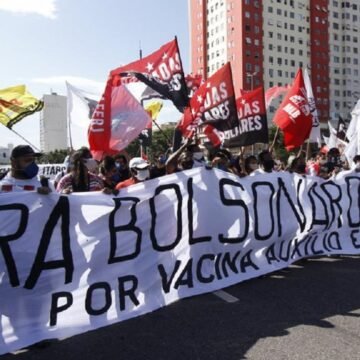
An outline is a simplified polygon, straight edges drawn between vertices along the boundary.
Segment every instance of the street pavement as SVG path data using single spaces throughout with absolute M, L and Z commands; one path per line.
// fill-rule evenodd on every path
M 326 257 L 306 261 L 269 275 L 244 282 L 226 289 L 218 296 L 212 293 L 185 299 L 149 314 L 117 324 L 59 341 L 54 342 L 42 349 L 36 348 L 0 356 L 0 360 L 9 360 L 112 359 L 133 360 L 138 359 L 173 360 L 215 360 L 262 359 L 266 360 L 297 359 L 335 360 L 360 359 L 360 257 L 352 256 Z

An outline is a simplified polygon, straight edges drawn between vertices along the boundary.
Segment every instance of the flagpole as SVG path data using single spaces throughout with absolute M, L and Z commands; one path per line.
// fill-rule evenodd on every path
M 141 44 L 141 40 L 139 40 L 139 55 L 140 61 L 142 58 L 142 51 Z
M 172 143 L 171 142 L 171 141 L 165 133 L 157 123 L 156 120 L 152 119 L 154 120 L 152 120 L 153 122 L 161 133 L 165 138 L 167 141 L 168 142 Z
M 276 133 L 275 133 L 273 141 L 269 149 L 269 152 L 273 152 L 272 151 L 275 145 L 275 143 L 277 139 L 279 132 L 279 127 L 277 127 Z
M 310 152 L 310 139 L 308 139 L 306 153 L 306 162 L 308 161 Z
M 36 150 L 40 152 L 41 150 L 37 147 L 34 145 L 24 137 L 20 134 L 11 128 L 7 128 L 10 130 L 21 138 L 30 145 Z
M 72 137 L 71 130 L 70 117 L 68 117 L 68 121 L 69 135 L 69 140 L 70 150 L 73 151 Z

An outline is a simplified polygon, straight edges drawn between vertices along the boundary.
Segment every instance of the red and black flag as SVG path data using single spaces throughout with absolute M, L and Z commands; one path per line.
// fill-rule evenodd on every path
M 236 144 L 236 146 L 245 146 L 252 145 L 256 143 L 263 143 L 267 144 L 269 140 L 268 137 L 268 131 L 266 111 L 264 96 L 264 91 L 262 87 L 260 87 L 252 91 L 242 92 L 241 97 L 236 100 L 238 115 L 239 126 L 238 127 L 239 131 L 238 136 L 232 139 L 232 143 Z
M 199 74 L 189 74 L 185 76 L 185 80 L 188 91 L 189 98 L 190 97 L 192 97 L 195 92 L 196 92 L 203 82 L 203 79 L 201 75 Z
M 222 145 L 227 147 L 231 145 L 232 138 L 236 137 L 238 133 L 238 123 L 235 96 L 234 91 L 230 63 L 227 63 L 213 75 L 204 82 L 194 94 L 190 101 L 190 107 L 184 112 L 184 116 L 178 127 L 182 132 L 184 136 L 188 136 L 199 126 L 203 126 L 204 132 L 213 144 L 216 146 Z
M 165 98 L 171 100 L 180 112 L 183 112 L 189 101 L 180 55 L 176 37 L 175 39 L 164 45 L 158 50 L 146 57 L 111 71 L 110 75 L 115 81 L 118 76 L 122 82 L 129 82 L 129 79 L 134 78 L 144 83 Z

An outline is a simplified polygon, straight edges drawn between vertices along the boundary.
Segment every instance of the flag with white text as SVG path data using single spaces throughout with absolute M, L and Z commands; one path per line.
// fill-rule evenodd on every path
M 176 37 L 175 39 L 164 45 L 158 50 L 148 56 L 124 66 L 118 68 L 111 71 L 110 75 L 115 82 L 120 78 L 122 82 L 129 82 L 129 79 L 135 79 L 146 84 L 162 96 L 172 101 L 179 111 L 183 112 L 189 101 L 181 59 Z
M 189 136 L 197 127 L 202 126 L 204 132 L 214 146 L 218 146 L 222 145 L 228 147 L 232 145 L 231 141 L 237 137 L 239 133 L 239 124 L 237 114 L 236 104 L 230 63 L 227 63 L 214 74 L 205 81 L 194 94 L 190 101 L 190 107 L 184 112 L 184 116 L 178 126 L 184 136 Z
M 268 144 L 269 140 L 268 135 L 268 131 L 266 111 L 264 97 L 264 91 L 262 87 L 260 87 L 252 91 L 243 92 L 241 97 L 236 100 L 239 124 L 239 136 L 231 142 L 236 143 L 237 146 L 245 146 L 252 145 L 256 143 L 263 143 Z
M 310 107 L 308 101 L 302 70 L 300 67 L 291 88 L 287 93 L 286 96 L 274 116 L 273 121 L 284 133 L 284 145 L 288 151 L 293 149 L 302 145 L 309 136 L 311 131 L 313 122 Z
M 89 139 L 90 149 L 93 155 L 96 160 L 101 160 L 104 155 L 117 153 L 126 148 L 141 132 L 146 126 L 150 118 L 148 114 L 130 92 L 126 89 L 125 85 L 113 86 L 111 81 L 108 81 L 103 97 L 97 106 L 92 118 L 88 133 Z

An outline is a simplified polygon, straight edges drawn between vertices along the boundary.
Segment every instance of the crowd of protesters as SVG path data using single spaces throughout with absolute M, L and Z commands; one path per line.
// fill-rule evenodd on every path
M 58 174 L 53 183 L 44 178 L 38 177 L 38 167 L 35 160 L 43 154 L 35 152 L 29 145 L 20 145 L 14 148 L 11 155 L 11 169 L 0 178 L 0 192 L 6 192 L 22 190 L 36 190 L 43 195 L 52 191 L 64 194 L 70 194 L 74 192 L 101 191 L 107 194 L 116 194 L 124 188 L 147 180 L 197 167 L 215 168 L 242 177 L 268 173 L 286 171 L 303 175 L 317 176 L 326 179 L 335 177 L 339 172 L 350 169 L 346 159 L 337 148 L 326 150 L 321 150 L 309 157 L 302 150 L 295 154 L 290 154 L 286 160 L 277 158 L 271 150 L 263 150 L 257 156 L 241 154 L 234 155 L 225 149 L 211 151 L 192 142 L 188 139 L 178 150 L 168 156 L 164 154 L 157 154 L 152 163 L 140 157 L 130 158 L 122 153 L 112 156 L 105 156 L 101 162 L 97 162 L 92 156 L 88 148 L 83 147 L 66 158 L 64 163 L 66 171 Z M 360 155 L 356 155 L 353 160 L 352 170 L 360 172 Z

